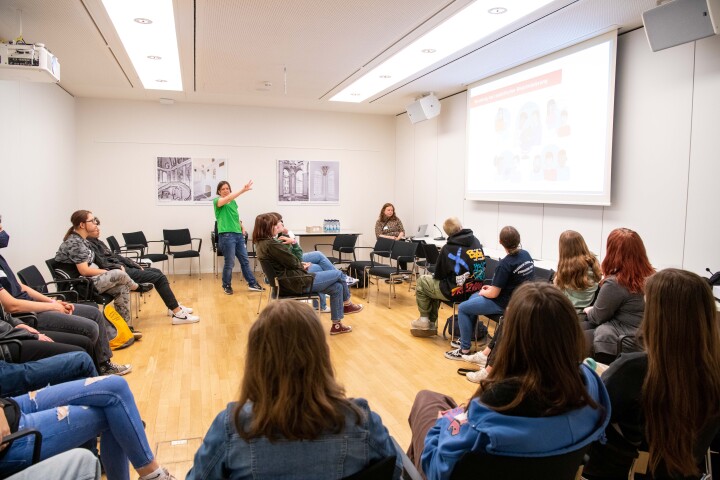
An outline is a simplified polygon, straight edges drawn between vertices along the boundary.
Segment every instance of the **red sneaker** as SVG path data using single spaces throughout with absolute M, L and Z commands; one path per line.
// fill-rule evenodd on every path
M 330 334 L 333 335 L 341 334 L 345 333 L 349 333 L 352 331 L 352 327 L 344 325 L 340 322 L 337 322 L 333 323 L 330 330 Z
M 358 304 L 350 303 L 351 304 L 344 305 L 344 315 L 357 313 L 359 312 L 363 309 L 363 305 L 362 304 Z

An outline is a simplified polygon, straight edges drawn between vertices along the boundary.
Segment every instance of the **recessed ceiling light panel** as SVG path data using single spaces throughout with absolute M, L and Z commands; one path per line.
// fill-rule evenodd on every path
M 172 0 L 101 0 L 145 89 L 183 91 Z M 155 81 L 162 78 L 163 82 Z
M 411 76 L 439 62 L 525 16 L 549 4 L 553 0 L 513 0 L 513 8 L 502 15 L 488 11 L 487 2 L 477 0 L 472 3 L 356 80 L 332 97 L 329 101 L 361 102 L 397 84 Z M 492 11 L 506 9 L 502 7 L 493 7 Z

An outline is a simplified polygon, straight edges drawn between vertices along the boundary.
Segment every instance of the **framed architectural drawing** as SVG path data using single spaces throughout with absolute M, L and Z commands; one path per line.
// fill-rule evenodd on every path
M 337 161 L 277 160 L 278 202 L 282 204 L 339 204 L 340 165 Z
M 227 159 L 213 158 L 171 157 L 157 157 L 156 162 L 157 196 L 157 204 L 162 205 L 181 205 L 204 204 L 210 203 L 215 195 L 216 186 L 219 182 L 228 178 Z

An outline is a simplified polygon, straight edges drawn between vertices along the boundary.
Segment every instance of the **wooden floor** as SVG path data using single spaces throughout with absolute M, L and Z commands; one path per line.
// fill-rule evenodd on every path
M 125 350 L 115 351 L 114 362 L 131 363 L 134 371 L 126 377 L 135 396 L 152 447 L 157 453 L 158 459 L 182 480 L 190 465 L 196 449 L 217 413 L 237 397 L 245 357 L 247 333 L 256 316 L 260 294 L 265 305 L 267 293 L 248 292 L 247 285 L 236 272 L 233 279 L 235 294 L 229 297 L 222 292 L 220 280 L 209 274 L 170 278 L 174 292 L 181 303 L 194 308 L 202 320 L 197 324 L 173 326 L 157 293 L 148 294 L 134 326 L 144 334 L 143 339 Z M 409 322 L 418 316 L 413 290 L 408 292 L 408 283 L 399 285 L 391 309 L 387 307 L 388 285 L 383 283 L 377 296 L 374 284 L 370 288 L 370 302 L 364 299 L 365 289 L 352 289 L 353 302 L 365 304 L 363 312 L 345 317 L 345 323 L 353 326 L 353 333 L 327 337 L 336 373 L 349 397 L 364 397 L 402 447 L 406 448 L 411 437 L 407 417 L 415 395 L 421 388 L 447 393 L 462 403 L 471 396 L 476 386 L 457 374 L 457 368 L 473 366 L 464 362 L 447 360 L 442 355 L 450 346 L 441 336 L 428 339 L 416 338 L 409 334 Z M 440 326 L 452 312 L 447 306 L 440 310 Z M 331 324 L 329 314 L 321 314 L 321 320 L 328 332 Z

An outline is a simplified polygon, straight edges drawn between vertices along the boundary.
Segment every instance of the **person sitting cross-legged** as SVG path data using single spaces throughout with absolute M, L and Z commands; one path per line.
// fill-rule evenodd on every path
M 417 278 L 416 297 L 420 317 L 411 322 L 411 334 L 417 337 L 425 337 L 437 335 L 438 310 L 442 301 L 464 302 L 472 293 L 481 289 L 485 275 L 485 258 L 482 245 L 470 229 L 463 228 L 460 220 L 456 217 L 450 217 L 443 223 L 443 228 L 448 236 L 447 242 L 440 252 L 435 271 L 433 275 L 423 275 Z
M 192 314 L 193 309 L 179 304 L 164 273 L 160 269 L 149 267 L 144 267 L 128 258 L 112 252 L 108 246 L 100 240 L 100 221 L 96 216 L 97 228 L 90 232 L 86 240 L 95 255 L 94 259 L 99 268 L 110 270 L 119 269 L 125 271 L 132 280 L 139 284 L 152 283 L 168 309 L 168 315 L 172 317 L 172 325 L 195 323 L 201 319 L 197 316 Z

